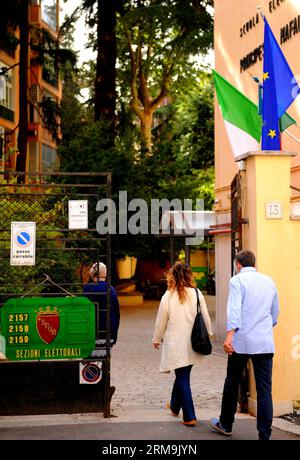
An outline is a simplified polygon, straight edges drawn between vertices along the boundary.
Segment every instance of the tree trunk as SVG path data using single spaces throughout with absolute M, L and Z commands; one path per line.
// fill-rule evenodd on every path
M 26 172 L 27 143 L 28 125 L 28 106 L 27 102 L 28 80 L 28 67 L 29 47 L 28 43 L 29 37 L 29 19 L 28 0 L 25 1 L 20 1 L 19 6 L 20 22 L 19 26 L 20 30 L 20 52 L 19 75 L 19 123 L 18 146 L 19 154 L 18 152 L 16 167 L 17 171 Z
M 102 120 L 107 121 L 112 143 L 114 142 L 116 118 L 116 60 L 117 56 L 116 37 L 116 14 L 118 6 L 118 2 L 114 1 L 98 0 L 98 16 L 97 39 L 97 44 L 98 48 L 95 87 L 95 121 Z
M 153 116 L 153 112 L 151 111 L 146 113 L 144 112 L 140 118 L 141 124 L 141 130 L 142 140 L 144 144 L 143 147 L 149 152 L 147 153 L 151 153 L 152 147 L 152 132 Z

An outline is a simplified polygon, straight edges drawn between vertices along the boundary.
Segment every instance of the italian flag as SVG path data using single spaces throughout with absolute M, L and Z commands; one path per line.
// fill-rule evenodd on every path
M 258 112 L 258 106 L 245 96 L 220 75 L 215 71 L 213 71 L 214 75 L 215 89 L 227 132 L 235 158 L 244 153 L 251 151 L 255 151 L 260 149 L 260 143 L 262 128 L 262 119 Z M 286 113 L 280 118 L 280 131 L 282 132 L 297 122 L 291 116 Z
M 251 151 L 255 151 L 260 149 L 260 143 L 262 123 L 261 118 L 258 113 L 258 107 L 249 99 L 240 92 L 219 74 L 214 70 L 214 78 L 216 93 L 230 142 L 235 158 L 244 153 Z

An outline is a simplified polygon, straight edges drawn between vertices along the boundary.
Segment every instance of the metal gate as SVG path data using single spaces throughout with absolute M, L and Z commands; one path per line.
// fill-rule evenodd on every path
M 242 172 L 239 172 L 235 177 L 231 184 L 231 234 L 231 262 L 232 276 L 235 272 L 235 257 L 237 253 L 243 249 L 243 225 L 248 223 L 248 219 L 243 218 L 243 202 L 242 185 L 243 181 Z M 243 377 L 239 389 L 239 394 L 238 401 L 241 413 L 248 413 L 249 380 L 249 374 L 248 365 L 246 365 L 243 372 Z
M 241 183 L 241 179 L 239 174 L 237 174 L 231 184 L 231 266 L 232 276 L 234 273 L 234 263 L 235 257 L 238 252 L 242 250 L 243 245 L 242 236 L 242 226 L 243 222 L 242 213 L 242 204 Z
M 28 295 L 36 297 L 82 296 L 83 284 L 87 281 L 89 268 L 94 262 L 101 261 L 106 264 L 108 289 L 105 310 L 106 324 L 99 324 L 102 310 L 99 303 L 95 301 L 95 349 L 92 355 L 81 361 L 83 364 L 92 361 L 102 362 L 102 378 L 98 385 L 78 385 L 79 363 L 76 359 L 17 362 L 0 361 L 0 415 L 28 413 L 91 412 L 103 411 L 105 417 L 110 417 L 110 294 L 111 272 L 111 236 L 100 237 L 96 228 L 97 217 L 96 204 L 101 198 L 111 198 L 111 173 L 69 173 L 65 172 L 27 173 L 0 172 L 0 308 L 9 298 L 18 298 Z M 11 222 L 36 222 L 36 263 L 31 266 L 15 266 L 10 264 L 11 240 Z M 82 228 L 70 225 L 69 205 L 72 200 L 86 202 L 88 211 L 87 227 Z M 39 394 L 39 399 L 35 397 L 35 392 Z

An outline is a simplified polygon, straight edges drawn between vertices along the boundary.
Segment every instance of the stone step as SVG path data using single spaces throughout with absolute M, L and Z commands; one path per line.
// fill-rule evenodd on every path
M 135 280 L 129 280 L 124 282 L 123 282 L 116 285 L 116 289 L 117 293 L 131 293 L 135 291 L 136 291 L 136 287 L 137 281 Z
M 138 291 L 135 291 L 131 292 L 119 292 L 117 293 L 120 306 L 139 306 L 143 305 L 144 301 L 144 295 L 142 292 Z

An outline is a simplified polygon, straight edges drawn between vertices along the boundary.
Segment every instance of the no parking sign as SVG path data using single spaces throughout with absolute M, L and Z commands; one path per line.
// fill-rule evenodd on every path
M 85 363 L 80 363 L 79 372 L 80 373 L 79 378 L 79 383 L 82 384 L 96 384 L 101 380 L 102 376 L 102 362 L 91 362 L 84 364 Z
M 10 264 L 13 265 L 25 266 L 30 265 L 35 265 L 36 234 L 36 222 L 11 222 L 11 245 Z

